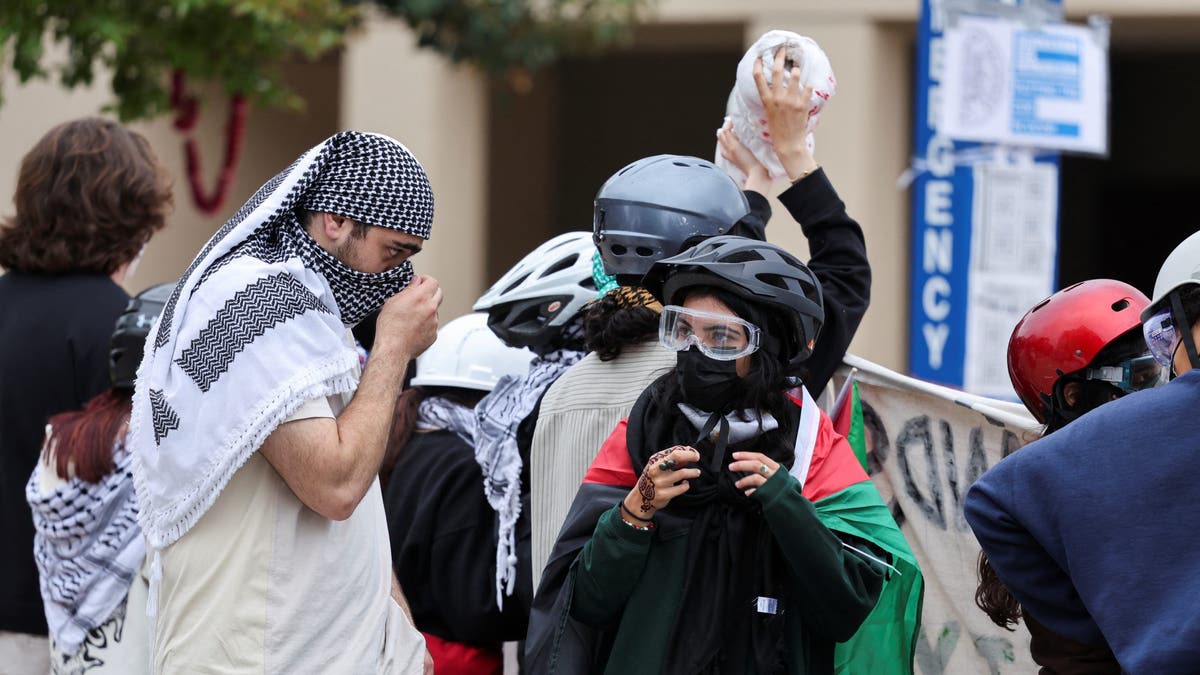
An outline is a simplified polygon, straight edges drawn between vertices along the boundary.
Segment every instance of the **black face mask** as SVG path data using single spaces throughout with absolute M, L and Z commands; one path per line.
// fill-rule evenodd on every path
M 684 402 L 707 412 L 724 412 L 728 405 L 741 398 L 744 391 L 742 379 L 736 374 L 736 361 L 721 361 L 709 358 L 700 352 L 697 347 L 693 346 L 687 350 L 678 352 L 675 374 Z

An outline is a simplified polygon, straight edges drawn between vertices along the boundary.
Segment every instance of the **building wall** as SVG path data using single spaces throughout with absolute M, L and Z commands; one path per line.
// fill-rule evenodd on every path
M 373 18 L 349 40 L 341 64 L 343 86 L 339 106 L 341 128 L 387 133 L 405 144 L 420 161 L 430 177 L 435 195 L 435 219 L 431 239 L 413 263 L 417 271 L 437 278 L 444 290 L 445 300 L 440 314 L 444 321 L 466 313 L 489 281 L 486 275 L 487 123 L 487 82 L 478 72 L 467 66 L 454 66 L 430 50 L 418 50 L 414 34 L 398 20 Z

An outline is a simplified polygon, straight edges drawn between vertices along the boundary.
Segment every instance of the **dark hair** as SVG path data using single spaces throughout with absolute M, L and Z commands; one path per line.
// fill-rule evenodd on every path
M 154 233 L 163 228 L 172 204 L 170 178 L 143 136 L 114 122 L 97 118 L 86 118 L 55 126 L 22 159 L 14 198 L 17 213 L 0 227 L 0 267 L 18 271 L 49 274 L 88 272 L 109 275 L 135 258 Z
M 979 581 L 975 594 L 975 603 L 997 626 L 1012 631 L 1022 617 L 1022 607 L 1000 580 L 984 552 L 980 551 L 977 562 Z
M 381 486 L 385 488 L 394 468 L 411 440 L 416 428 L 419 404 L 427 397 L 442 397 L 472 410 L 489 392 L 481 390 L 454 387 L 416 386 L 404 390 L 397 399 L 393 421 L 380 471 Z
M 47 440 L 47 448 L 51 449 L 56 473 L 66 481 L 73 476 L 87 483 L 97 483 L 114 470 L 113 450 L 128 422 L 131 411 L 132 390 L 110 389 L 87 402 L 82 410 L 60 413 L 50 418 L 50 434 Z
M 583 318 L 586 351 L 594 351 L 602 361 L 609 361 L 618 357 L 623 349 L 656 337 L 659 323 L 659 313 L 648 307 L 631 307 L 620 301 L 610 293 L 591 303 L 584 309 Z

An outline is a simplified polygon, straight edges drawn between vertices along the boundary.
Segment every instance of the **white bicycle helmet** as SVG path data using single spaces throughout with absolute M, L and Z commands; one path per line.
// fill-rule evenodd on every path
M 562 327 L 578 314 L 584 305 L 597 295 L 592 273 L 592 262 L 595 249 L 591 232 L 570 232 L 552 238 L 527 255 L 495 283 L 474 305 L 473 310 L 489 312 L 488 327 L 509 346 L 538 348 L 549 345 L 560 336 Z
M 534 354 L 528 350 L 510 347 L 502 342 L 487 326 L 487 314 L 473 313 L 451 320 L 440 329 L 436 340 L 417 360 L 416 375 L 410 383 L 415 386 L 439 386 L 491 391 L 502 376 L 508 375 L 519 376 L 526 373 Z

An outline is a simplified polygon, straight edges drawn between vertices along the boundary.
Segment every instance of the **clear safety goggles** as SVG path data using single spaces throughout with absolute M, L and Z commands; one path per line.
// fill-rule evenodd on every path
M 1146 344 L 1156 362 L 1165 368 L 1171 368 L 1175 353 L 1180 343 L 1181 337 L 1175 327 L 1170 308 L 1164 308 L 1142 323 L 1143 333 Z
M 1128 393 L 1155 387 L 1165 382 L 1163 375 L 1163 367 L 1157 361 L 1157 357 L 1151 353 L 1133 358 L 1112 365 L 1086 369 L 1086 379 L 1105 381 Z
M 695 344 L 702 353 L 712 359 L 725 361 L 732 360 L 751 354 L 758 349 L 760 341 L 760 331 L 758 327 L 735 316 L 720 314 L 689 309 L 679 306 L 669 305 L 664 307 L 660 315 L 659 340 L 661 345 L 673 351 L 683 351 Z

